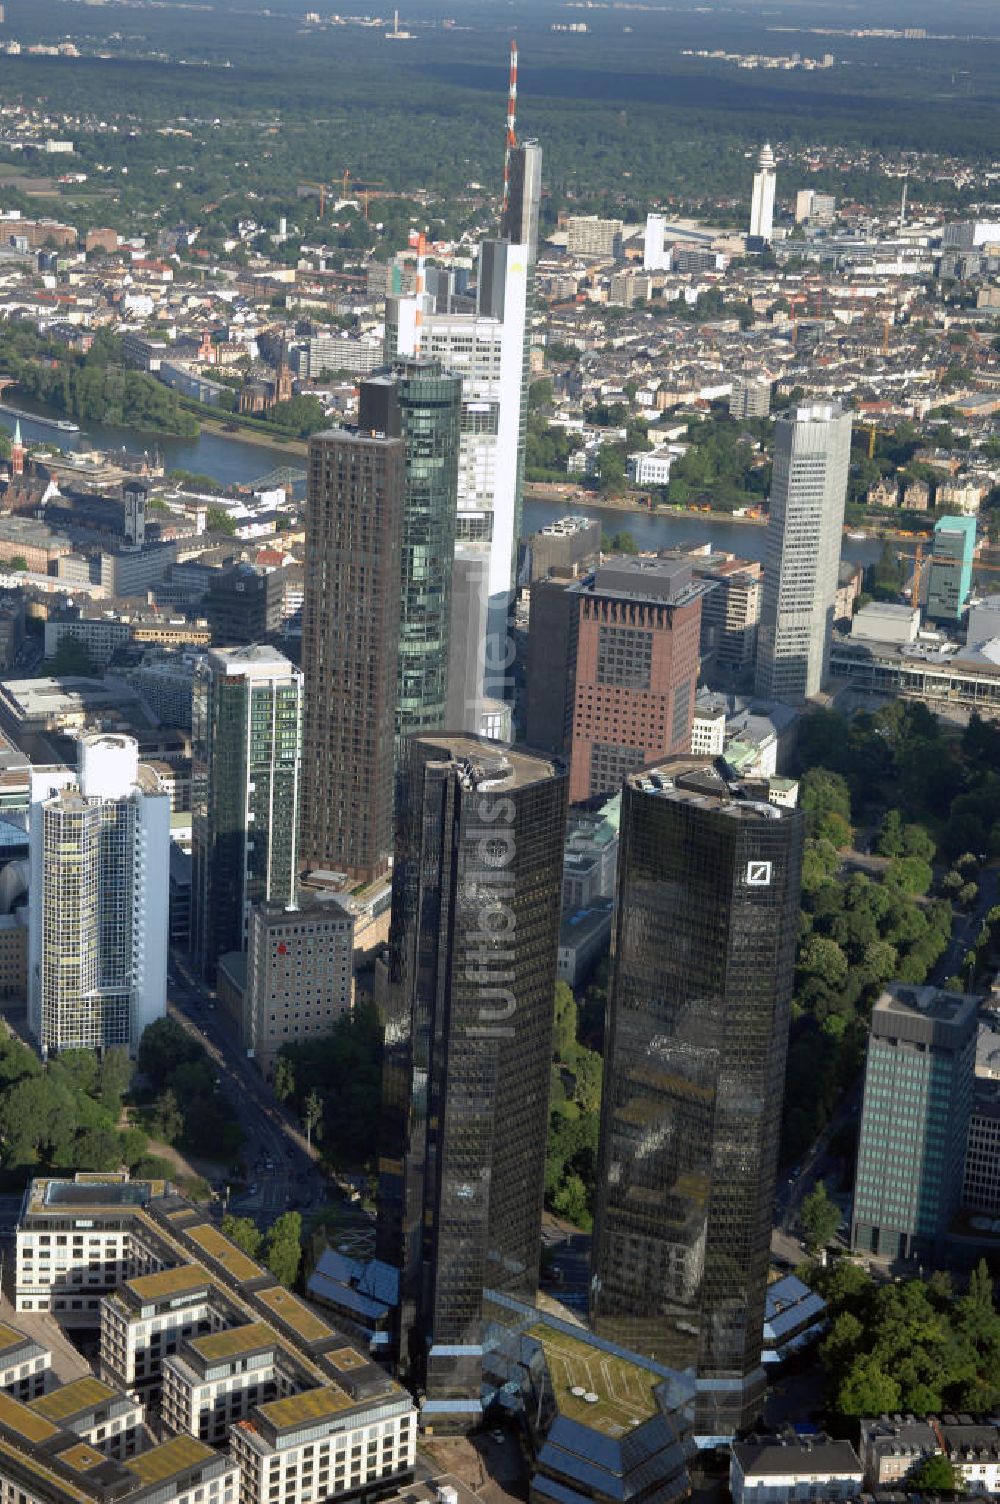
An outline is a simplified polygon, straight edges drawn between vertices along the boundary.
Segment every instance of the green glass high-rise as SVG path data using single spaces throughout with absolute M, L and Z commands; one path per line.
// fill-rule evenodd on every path
M 213 982 L 220 955 L 245 948 L 251 908 L 263 900 L 293 903 L 297 876 L 303 673 L 272 648 L 259 645 L 209 651 L 195 675 L 192 709 L 192 842 L 193 850 L 192 951 L 202 976 Z
M 405 474 L 401 561 L 401 602 L 396 737 L 444 727 L 446 713 L 452 577 L 457 507 L 462 378 L 444 375 L 438 362 L 414 360 L 361 383 L 359 430 L 403 439 Z

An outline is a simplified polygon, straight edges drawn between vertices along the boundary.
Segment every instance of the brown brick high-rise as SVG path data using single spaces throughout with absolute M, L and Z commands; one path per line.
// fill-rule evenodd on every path
M 368 880 L 387 872 L 392 842 L 394 723 L 398 667 L 404 466 L 403 441 L 344 430 L 330 430 L 311 438 L 309 456 L 302 665 L 305 676 L 301 849 L 306 865 L 342 871 L 355 880 Z
M 690 564 L 642 557 L 609 560 L 583 581 L 568 589 L 578 597 L 569 800 L 576 802 L 617 791 L 626 776 L 659 757 L 689 750 L 699 666 L 699 647 L 703 584 L 693 583 Z

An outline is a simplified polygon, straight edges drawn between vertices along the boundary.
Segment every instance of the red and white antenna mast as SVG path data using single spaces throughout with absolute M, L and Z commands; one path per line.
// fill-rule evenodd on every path
M 516 117 L 518 53 L 516 40 L 512 40 L 510 50 L 510 65 L 503 191 L 502 207 L 505 213 L 509 204 L 511 155 L 512 149 L 518 145 L 515 128 Z

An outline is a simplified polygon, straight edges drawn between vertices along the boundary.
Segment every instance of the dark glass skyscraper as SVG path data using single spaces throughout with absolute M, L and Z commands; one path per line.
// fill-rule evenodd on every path
M 799 903 L 803 825 L 801 811 L 769 804 L 767 785 L 729 782 L 721 765 L 686 755 L 627 778 L 623 793 L 614 953 L 607 1022 L 591 1316 L 598 1334 L 697 1377 L 699 1434 L 724 1437 L 756 1418 L 762 1397 L 761 1343 Z
M 401 559 L 402 581 L 399 639 L 399 673 L 395 723 L 397 736 L 439 728 L 445 724 L 451 608 L 451 591 L 457 507 L 462 378 L 444 375 L 438 362 L 414 361 L 361 383 L 359 429 L 403 438 L 405 469 Z
M 486 1287 L 530 1300 L 537 1288 L 567 781 L 560 764 L 468 735 L 411 737 L 404 745 L 398 787 L 391 950 L 393 993 L 399 1008 L 387 1027 L 386 1125 L 395 1136 L 381 1162 L 380 1253 L 395 1253 L 402 1269 L 401 1362 L 424 1388 L 438 1424 L 465 1426 L 476 1421 L 482 1377 L 483 1299 Z
M 305 676 L 302 849 L 305 864 L 342 871 L 366 882 L 387 872 L 391 855 L 395 709 L 398 669 L 404 457 L 402 440 L 332 429 L 311 437 L 309 455 L 302 663 Z
M 265 900 L 292 903 L 297 875 L 302 696 L 302 673 L 273 647 L 255 646 L 210 650 L 195 674 L 192 705 L 192 949 L 202 975 L 214 981 L 219 955 L 246 947 L 251 907 Z

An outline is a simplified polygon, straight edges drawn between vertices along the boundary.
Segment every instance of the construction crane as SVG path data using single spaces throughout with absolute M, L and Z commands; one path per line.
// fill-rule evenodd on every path
M 911 605 L 915 606 L 920 604 L 920 591 L 925 563 L 929 562 L 923 542 L 917 544 L 913 552 L 903 549 L 894 550 L 900 560 L 909 560 L 914 566 L 908 593 Z M 973 565 L 973 572 L 978 573 L 983 571 L 1000 572 L 1000 563 L 991 563 L 974 560 Z
M 299 192 L 302 197 L 302 190 L 313 190 L 318 193 L 319 203 L 318 216 L 321 220 L 324 216 L 327 189 L 325 184 L 314 182 L 303 182 L 300 186 Z

